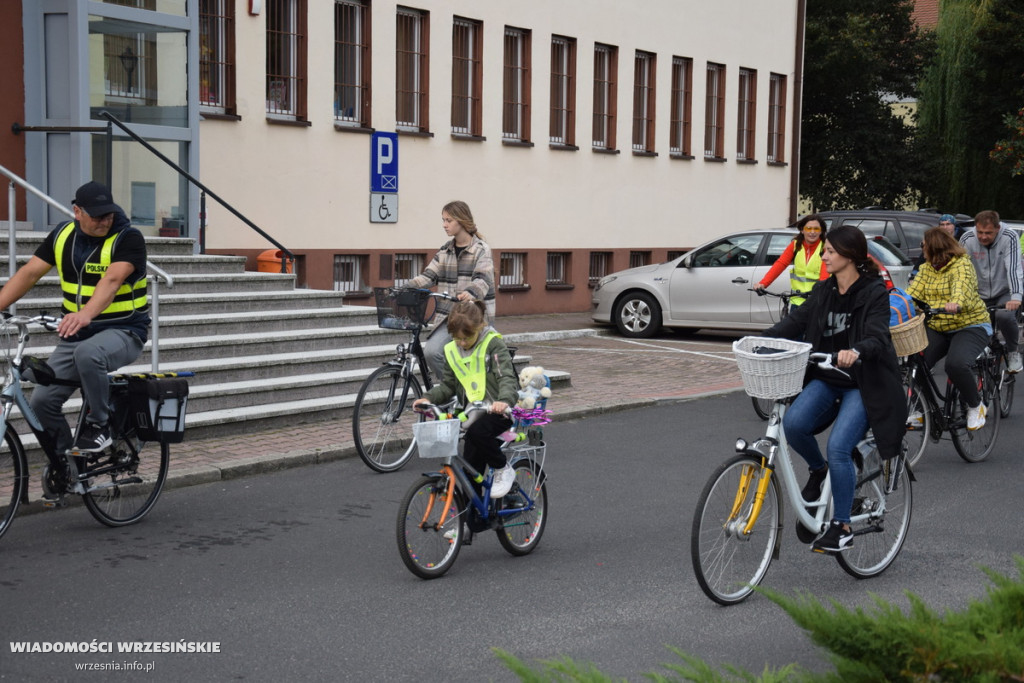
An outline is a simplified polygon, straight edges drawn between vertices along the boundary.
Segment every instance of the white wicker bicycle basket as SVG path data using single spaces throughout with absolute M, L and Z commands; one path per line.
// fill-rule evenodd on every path
M 746 393 L 752 397 L 768 399 L 780 399 L 798 394 L 802 389 L 807 360 L 811 350 L 811 344 L 784 339 L 748 336 L 734 342 L 733 350 L 743 381 Z
M 455 419 L 447 420 L 430 420 L 413 424 L 413 431 L 419 454 L 423 458 L 445 458 L 457 455 L 458 451 L 458 443 L 462 421 Z

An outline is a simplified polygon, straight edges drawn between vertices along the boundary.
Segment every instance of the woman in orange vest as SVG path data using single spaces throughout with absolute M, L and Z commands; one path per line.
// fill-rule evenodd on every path
M 756 290 L 765 290 L 791 263 L 793 267 L 790 277 L 791 290 L 807 294 L 817 281 L 827 279 L 829 275 L 821 258 L 822 249 L 827 230 L 823 221 L 819 215 L 811 214 L 801 219 L 797 225 L 799 234 L 777 259 L 772 267 L 756 286 Z M 790 306 L 798 306 L 804 302 L 805 298 L 801 296 L 794 296 L 790 301 Z

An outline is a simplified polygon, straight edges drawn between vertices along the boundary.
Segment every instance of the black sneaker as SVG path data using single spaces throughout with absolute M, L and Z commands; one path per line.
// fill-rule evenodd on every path
M 804 501 L 810 501 L 817 500 L 820 496 L 822 485 L 828 474 L 828 468 L 827 465 L 819 470 L 814 470 L 810 471 L 810 475 L 807 483 L 800 493 Z
M 854 535 L 851 531 L 844 530 L 843 523 L 836 520 L 832 520 L 831 524 L 824 534 L 812 544 L 812 551 L 822 553 L 835 553 L 840 552 L 852 547 Z
M 101 451 L 112 444 L 106 425 L 101 425 L 85 422 L 80 429 L 78 437 L 72 449 L 82 453 L 93 453 Z

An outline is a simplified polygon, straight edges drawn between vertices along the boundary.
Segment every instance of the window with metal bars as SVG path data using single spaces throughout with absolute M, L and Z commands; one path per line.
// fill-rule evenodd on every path
M 394 281 L 396 287 L 405 285 L 408 281 L 421 273 L 424 268 L 424 258 L 422 254 L 396 254 L 394 262 Z
M 706 94 L 704 156 L 711 159 L 722 159 L 724 155 L 725 82 L 726 67 L 720 64 L 708 63 L 706 73 Z
M 655 140 L 656 68 L 656 54 L 637 50 L 635 54 L 634 71 L 633 124 L 632 147 L 634 152 L 653 153 Z
M 266 111 L 270 118 L 306 121 L 307 56 L 306 51 L 307 0 L 266 0 Z
M 650 263 L 651 257 L 651 251 L 630 251 L 629 260 L 629 268 L 634 268 L 647 265 Z
M 334 67 L 334 121 L 342 126 L 370 127 L 370 86 L 371 82 L 370 7 L 367 0 L 336 0 L 334 19 L 335 36 Z
M 566 285 L 570 284 L 569 279 L 571 254 L 568 252 L 548 252 L 547 257 L 546 285 Z
M 200 49 L 199 75 L 200 81 L 199 102 L 205 113 L 226 114 L 232 115 L 236 113 L 235 92 L 235 29 L 234 24 L 235 0 L 200 0 L 199 9 L 199 27 Z
M 551 68 L 550 119 L 549 140 L 551 144 L 569 146 L 575 146 L 576 67 L 576 39 L 553 35 L 551 45 Z
M 752 69 L 740 68 L 739 75 L 737 137 L 737 160 L 752 161 L 756 159 L 755 150 L 756 108 L 757 84 L 757 71 Z
M 452 93 L 451 122 L 453 134 L 482 137 L 482 22 L 463 18 L 455 18 L 453 23 L 452 58 Z
M 400 7 L 397 12 L 396 57 L 396 126 L 398 130 L 425 132 L 429 130 L 428 106 L 429 102 L 429 12 Z
M 506 27 L 504 35 L 503 104 L 503 139 L 512 141 L 525 142 L 530 140 L 531 53 L 531 31 L 524 29 Z
M 595 286 L 600 279 L 611 272 L 612 259 L 613 255 L 612 252 L 594 251 L 590 253 L 590 260 L 588 278 L 589 286 Z
M 499 286 L 510 287 L 520 287 L 525 285 L 526 259 L 526 254 L 518 252 L 502 252 L 500 256 L 499 267 Z
M 787 87 L 787 76 L 773 73 L 770 74 L 769 91 L 767 162 L 784 163 L 786 158 L 785 150 L 786 109 Z
M 606 45 L 596 44 L 594 50 L 594 92 L 592 148 L 602 150 L 615 150 L 617 82 L 617 47 Z
M 334 291 L 351 292 L 364 292 L 368 290 L 365 278 L 366 263 L 367 257 L 359 255 L 335 255 L 333 267 L 334 273 Z
M 688 157 L 692 156 L 691 140 L 692 136 L 692 59 L 680 57 L 673 57 L 672 67 L 670 117 L 670 154 Z

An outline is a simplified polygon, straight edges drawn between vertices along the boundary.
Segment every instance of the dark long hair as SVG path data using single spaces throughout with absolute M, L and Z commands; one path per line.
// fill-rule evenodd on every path
M 828 240 L 834 251 L 840 255 L 851 260 L 861 274 L 879 276 L 879 270 L 877 264 L 869 255 L 866 237 L 859 229 L 853 226 L 845 225 L 834 229 L 829 233 Z
M 824 243 L 827 232 L 826 224 L 819 214 L 814 213 L 805 216 L 799 220 L 796 226 L 799 232 L 795 239 L 796 245 L 795 254 L 797 250 L 803 247 L 804 236 L 802 231 L 808 222 L 815 221 L 821 226 L 821 234 L 819 242 L 819 249 L 823 248 Z

